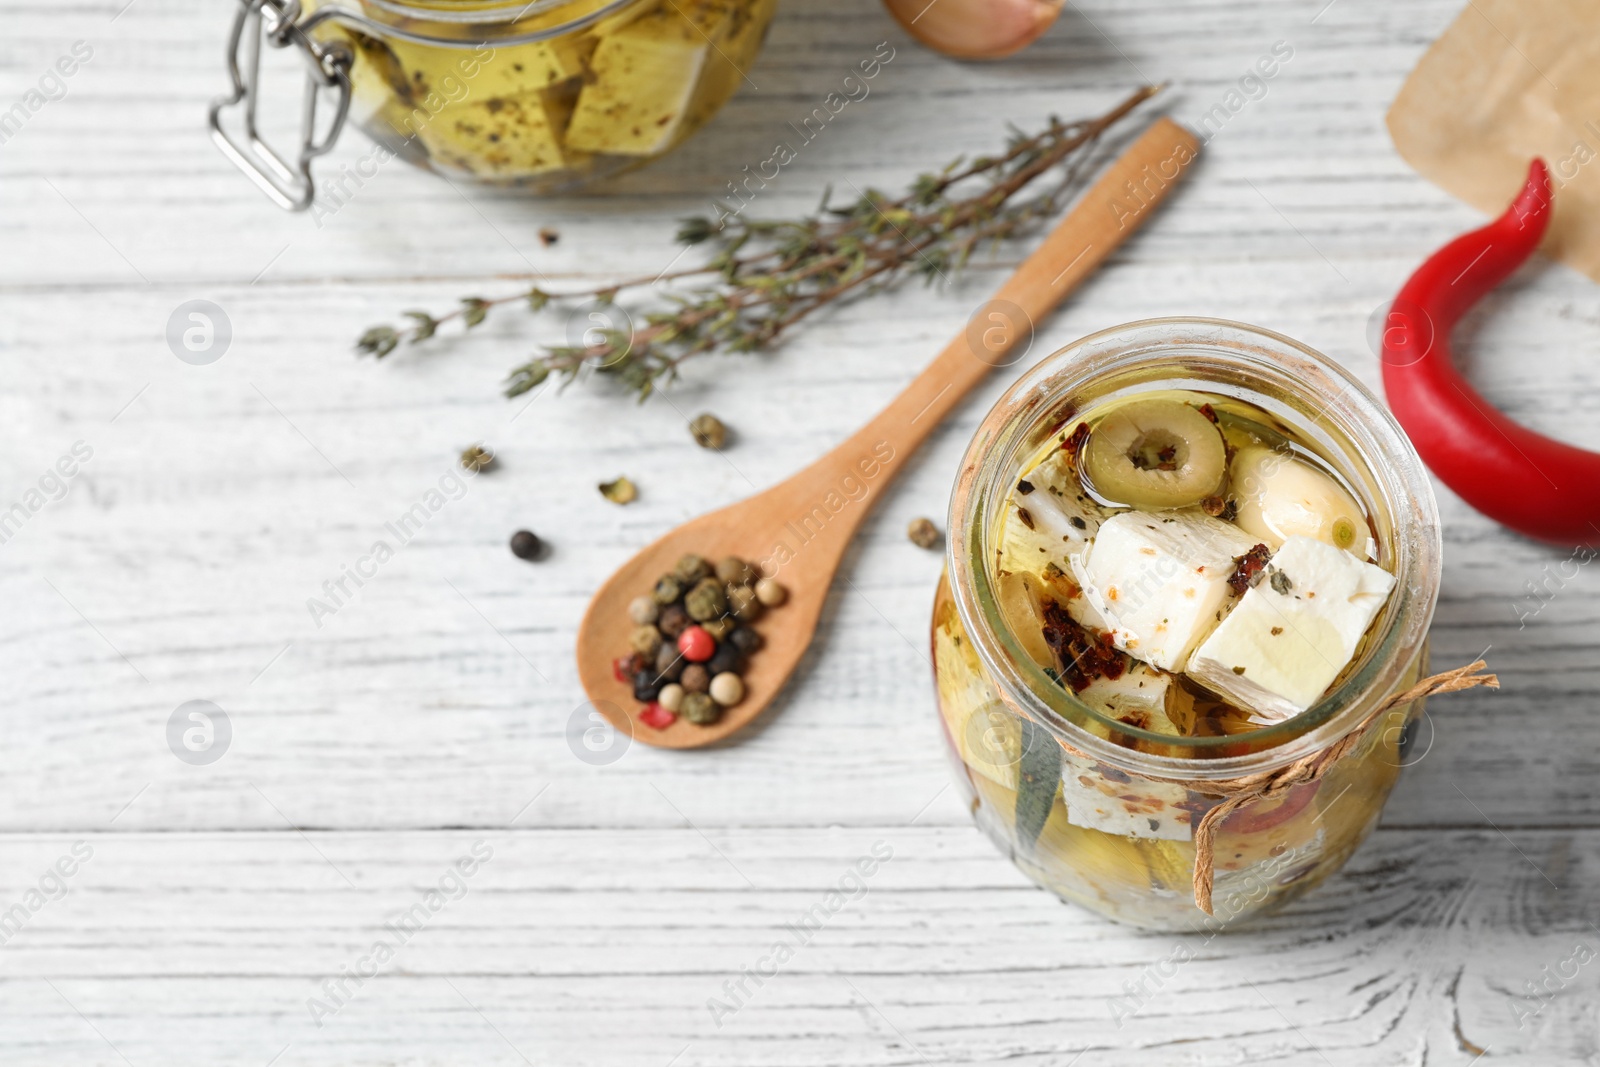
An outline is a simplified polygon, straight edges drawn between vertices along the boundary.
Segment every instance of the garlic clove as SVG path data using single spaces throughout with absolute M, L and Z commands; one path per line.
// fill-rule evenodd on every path
M 1368 555 L 1369 526 L 1360 505 L 1334 479 L 1300 459 L 1258 445 L 1240 449 L 1231 463 L 1229 495 L 1237 502 L 1236 525 L 1275 551 L 1291 536 L 1310 536 L 1361 557 Z
M 1000 58 L 1020 51 L 1047 31 L 1060 14 L 1064 0 L 884 0 L 887 9 L 906 31 L 924 45 L 955 58 L 986 59 Z

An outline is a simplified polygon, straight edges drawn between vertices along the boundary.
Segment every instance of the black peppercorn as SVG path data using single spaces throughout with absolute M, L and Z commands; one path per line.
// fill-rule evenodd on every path
M 540 556 L 543 546 L 539 537 L 530 531 L 526 530 L 519 530 L 513 534 L 510 540 L 511 551 L 519 558 L 526 560 L 535 560 Z
M 678 681 L 687 663 L 684 657 L 674 644 L 665 643 L 660 646 L 655 658 L 655 670 L 658 676 L 666 682 L 674 682 Z
M 738 673 L 742 669 L 744 656 L 736 647 L 729 643 L 723 643 L 713 655 L 706 665 L 708 671 L 714 677 L 719 674 L 726 672 Z
M 635 699 L 644 702 L 653 702 L 666 682 L 657 675 L 656 671 L 647 668 L 637 671 L 633 677 L 633 692 Z
M 742 653 L 748 656 L 760 649 L 764 643 L 762 638 L 756 630 L 746 626 L 738 626 L 728 636 L 727 643 Z
M 656 623 L 658 629 L 667 640 L 674 641 L 692 623 L 684 608 L 678 604 L 670 604 L 662 609 Z
M 703 693 L 709 688 L 710 674 L 706 667 L 701 664 L 690 664 L 685 668 L 680 677 L 679 683 L 689 693 Z

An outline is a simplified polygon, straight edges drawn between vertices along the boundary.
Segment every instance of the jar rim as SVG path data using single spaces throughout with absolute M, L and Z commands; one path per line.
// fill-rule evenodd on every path
M 339 21 L 379 36 L 398 38 L 412 43 L 471 49 L 489 43 L 509 46 L 549 40 L 581 29 L 646 0 L 566 0 L 329 0 L 307 5 L 315 8 L 303 26 L 307 28 L 324 21 Z M 552 22 L 546 17 L 565 8 L 576 8 L 571 17 Z
M 1215 780 L 1275 769 L 1337 742 L 1396 689 L 1421 656 L 1438 595 L 1442 550 L 1437 508 L 1429 476 L 1408 438 L 1374 394 L 1339 363 L 1295 340 L 1260 327 L 1214 318 L 1170 317 L 1141 320 L 1104 329 L 1073 342 L 1041 360 L 1008 389 L 982 421 L 964 457 L 950 505 L 947 558 L 956 610 L 984 667 L 1007 703 L 1093 757 L 1131 771 L 1163 777 Z M 1234 370 L 1246 385 L 1281 390 L 1281 400 L 1320 408 L 1317 427 L 1351 452 L 1378 491 L 1367 495 L 1376 520 L 1386 523 L 1397 584 L 1376 623 L 1362 660 L 1312 708 L 1281 723 L 1237 735 L 1197 738 L 1164 736 L 1127 726 L 1096 711 L 1050 679 L 1023 651 L 1000 614 L 989 567 L 991 522 L 1005 502 L 1031 432 L 1056 417 L 1070 394 L 1137 373 L 1140 388 L 1204 387 L 1203 368 Z M 1114 734 L 1135 737 L 1185 755 L 1165 755 L 1130 749 L 1111 739 Z

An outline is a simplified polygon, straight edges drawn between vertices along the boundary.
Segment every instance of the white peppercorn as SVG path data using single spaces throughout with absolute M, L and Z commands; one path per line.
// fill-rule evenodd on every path
M 660 607 L 650 595 L 640 595 L 631 601 L 628 609 L 631 620 L 638 625 L 654 624 L 659 616 Z
M 712 677 L 709 688 L 710 697 L 719 705 L 727 707 L 737 704 L 744 696 L 744 684 L 737 674 L 730 672 L 724 672 Z

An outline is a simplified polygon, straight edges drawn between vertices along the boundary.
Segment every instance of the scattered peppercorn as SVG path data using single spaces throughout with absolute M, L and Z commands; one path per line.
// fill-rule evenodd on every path
M 684 687 L 679 684 L 673 683 L 663 687 L 658 696 L 658 702 L 662 708 L 674 713 L 679 712 L 683 700 L 686 694 Z
M 607 499 L 619 505 L 626 505 L 637 498 L 637 490 L 634 484 L 624 475 L 612 481 L 599 483 L 598 488 L 601 494 Z
M 550 227 L 541 227 L 538 232 L 538 236 L 542 246 L 548 247 L 558 243 L 560 236 L 559 232 Z
M 493 453 L 487 450 L 480 445 L 473 445 L 466 449 L 460 454 L 459 460 L 461 467 L 474 473 L 480 473 L 492 466 L 495 460 Z
M 720 717 L 721 710 L 709 695 L 703 692 L 686 694 L 682 705 L 681 714 L 691 722 L 697 725 L 710 725 Z
M 658 580 L 652 592 L 652 597 L 656 602 L 664 607 L 674 604 L 681 597 L 683 592 L 682 586 L 672 575 L 665 575 Z
M 714 639 L 720 643 L 726 638 L 737 625 L 737 621 L 731 615 L 725 615 L 719 618 L 706 621 L 700 624 Z
M 780 606 L 786 601 L 788 594 L 785 587 L 772 578 L 762 578 L 756 583 L 755 590 L 759 601 L 767 608 Z
M 690 664 L 684 670 L 679 680 L 679 684 L 688 693 L 696 693 L 705 692 L 708 688 L 711 675 L 708 669 L 702 664 Z
M 922 517 L 913 520 L 907 527 L 907 537 L 915 544 L 924 549 L 935 549 L 941 541 L 941 534 L 936 525 L 928 518 Z M 1030 520 L 1027 525 L 1032 526 Z
M 514 555 L 521 559 L 532 561 L 537 559 L 542 555 L 543 545 L 539 537 L 527 529 L 514 532 L 510 540 L 510 548 Z
M 700 447 L 715 450 L 721 450 L 726 442 L 727 430 L 724 424 L 715 416 L 707 413 L 698 416 L 689 423 L 689 430 L 694 440 Z

